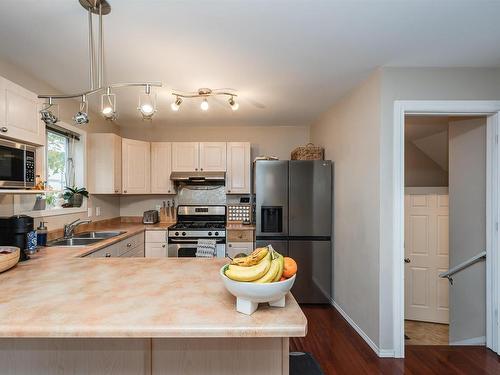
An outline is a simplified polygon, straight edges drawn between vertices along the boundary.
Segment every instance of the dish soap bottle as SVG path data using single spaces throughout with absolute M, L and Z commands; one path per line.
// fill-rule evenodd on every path
M 48 231 L 46 225 L 45 227 L 46 222 L 41 221 L 39 225 L 39 227 L 37 227 L 37 245 L 40 246 L 46 246 L 47 242 L 47 233 Z

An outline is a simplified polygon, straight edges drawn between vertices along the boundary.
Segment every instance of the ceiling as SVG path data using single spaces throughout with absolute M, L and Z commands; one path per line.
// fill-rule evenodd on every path
M 154 0 L 109 0 L 113 12 L 104 18 L 106 75 L 109 82 L 156 80 L 164 82 L 164 87 L 158 91 L 158 110 L 153 123 L 169 126 L 182 125 L 308 125 L 337 99 L 363 80 L 378 66 L 464 66 L 485 67 L 500 66 L 500 40 L 500 1 L 464 0 L 376 0 L 308 1 L 278 0 L 190 0 L 176 1 Z M 66 94 L 88 87 L 87 40 L 86 13 L 76 0 L 1 0 L 0 8 L 0 58 L 16 64 Z M 206 113 L 199 110 L 199 102 L 184 103 L 179 112 L 173 113 L 169 107 L 172 89 L 191 91 L 201 87 L 237 89 L 240 95 L 240 111 L 234 112 L 222 101 L 211 100 L 211 109 Z M 132 126 L 141 122 L 137 108 L 139 91 L 135 87 L 118 90 L 118 123 L 122 126 Z

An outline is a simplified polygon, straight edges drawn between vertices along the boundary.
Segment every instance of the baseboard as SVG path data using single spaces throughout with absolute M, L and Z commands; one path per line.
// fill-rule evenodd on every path
M 394 357 L 394 350 L 380 349 L 370 338 L 353 320 L 332 298 L 331 303 L 333 306 L 351 326 L 363 339 L 377 355 L 379 357 Z
M 486 345 L 486 336 L 480 336 L 482 337 L 477 337 L 458 341 L 452 342 L 450 342 L 449 346 L 470 346 L 479 345 L 483 346 Z

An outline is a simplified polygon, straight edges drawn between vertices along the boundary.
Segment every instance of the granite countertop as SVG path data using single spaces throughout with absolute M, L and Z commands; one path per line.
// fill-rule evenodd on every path
M 82 256 L 146 230 L 164 230 L 168 225 L 164 224 L 151 225 L 118 223 L 98 230 L 120 230 L 126 233 L 91 246 L 78 248 L 44 248 L 29 260 L 0 275 L 0 337 L 238 337 L 292 337 L 305 336 L 307 328 L 306 318 L 292 295 L 288 294 L 285 308 L 271 308 L 263 304 L 253 315 L 248 316 L 235 311 L 235 298 L 227 292 L 219 277 L 219 268 L 228 261 L 223 259 L 133 258 L 83 258 Z

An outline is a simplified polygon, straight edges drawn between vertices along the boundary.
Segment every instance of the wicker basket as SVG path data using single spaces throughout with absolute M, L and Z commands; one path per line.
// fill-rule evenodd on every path
M 311 143 L 309 143 L 305 146 L 298 147 L 292 151 L 291 156 L 291 160 L 324 160 L 324 150 L 322 147 L 318 147 Z

